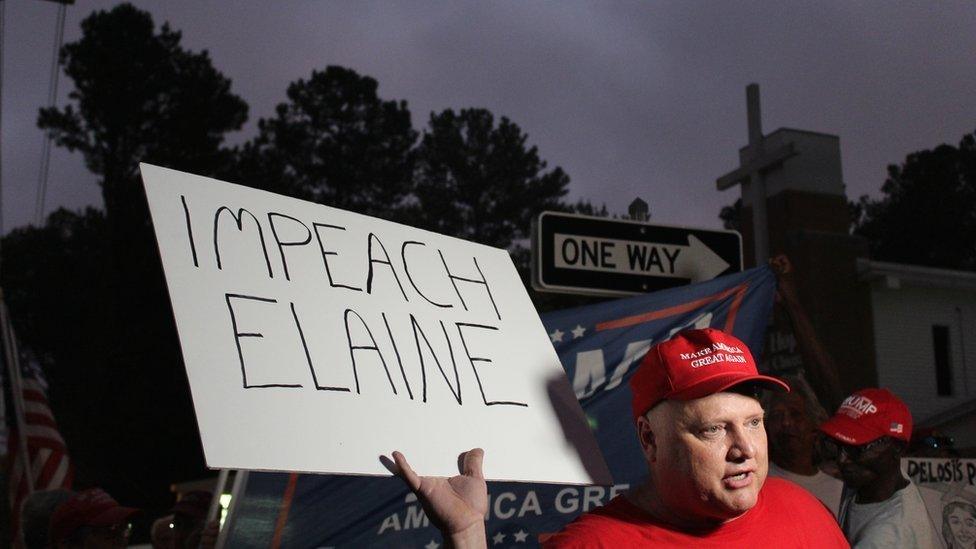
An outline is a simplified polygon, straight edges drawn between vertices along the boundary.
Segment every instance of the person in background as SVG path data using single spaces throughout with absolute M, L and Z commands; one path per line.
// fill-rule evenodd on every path
M 766 395 L 766 425 L 769 443 L 769 476 L 791 481 L 807 490 L 825 505 L 834 517 L 838 516 L 843 490 L 843 482 L 819 469 L 819 456 L 816 450 L 819 424 L 828 418 L 816 402 L 811 401 L 812 396 L 804 396 L 804 392 L 809 390 L 803 378 L 798 376 L 783 376 L 794 390 L 787 395 Z
M 150 541 L 153 549 L 172 549 L 174 536 L 173 527 L 173 522 L 174 516 L 170 514 L 155 520 L 152 524 L 150 530 Z
M 948 549 L 971 549 L 976 548 L 976 505 L 963 501 L 954 501 L 944 505 L 942 513 L 943 517 L 942 534 Z
M 131 528 L 130 519 L 141 511 L 137 509 L 120 506 L 109 494 L 98 488 L 92 488 L 75 494 L 58 506 L 51 517 L 50 528 L 51 546 L 58 549 L 116 549 L 126 547 Z
M 769 475 L 796 483 L 817 497 L 836 517 L 839 511 L 843 486 L 842 481 L 820 470 L 820 456 L 816 449 L 818 437 L 818 426 L 826 420 L 828 415 L 821 402 L 826 402 L 834 408 L 840 399 L 839 379 L 836 365 L 823 347 L 798 297 L 792 264 L 786 256 L 780 255 L 770 260 L 770 266 L 778 278 L 777 301 L 789 317 L 797 343 L 803 357 L 803 371 L 784 376 L 793 390 L 789 393 L 767 392 L 764 400 L 769 448 Z M 807 380 L 807 375 L 818 381 L 817 385 L 823 395 L 819 397 Z
M 901 458 L 911 438 L 913 420 L 908 407 L 887 389 L 871 388 L 858 391 L 844 400 L 833 417 L 819 427 L 827 437 L 827 447 L 834 453 L 845 485 L 839 516 L 841 527 L 852 546 L 856 548 L 908 547 L 925 549 L 941 547 L 941 542 L 929 517 L 919 490 L 901 471 Z
M 154 522 L 151 531 L 152 544 L 154 549 L 210 549 L 215 545 L 216 537 L 216 522 L 208 524 L 206 520 L 212 500 L 212 495 L 209 491 L 197 490 L 184 493 L 170 510 L 168 515 Z
M 183 494 L 171 510 L 173 517 L 174 549 L 196 549 L 200 544 L 200 538 L 205 525 L 207 516 L 212 500 L 212 493 L 201 490 L 195 490 Z
M 51 518 L 56 508 L 74 495 L 73 491 L 61 489 L 55 490 L 44 490 L 31 493 L 24 501 L 21 514 L 22 532 L 26 549 L 45 549 L 50 547 L 50 536 L 49 529 Z

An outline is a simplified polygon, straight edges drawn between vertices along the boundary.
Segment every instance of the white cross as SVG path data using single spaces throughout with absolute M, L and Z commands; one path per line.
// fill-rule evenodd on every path
M 766 150 L 761 124 L 759 85 L 754 83 L 747 86 L 747 111 L 749 135 L 749 146 L 745 149 L 744 160 L 741 166 L 717 179 L 716 184 L 718 190 L 724 190 L 738 184 L 743 185 L 744 193 L 751 191 L 753 234 L 755 265 L 764 265 L 769 257 L 768 222 L 766 207 L 765 173 L 779 166 L 787 159 L 797 154 L 792 142 L 773 150 Z

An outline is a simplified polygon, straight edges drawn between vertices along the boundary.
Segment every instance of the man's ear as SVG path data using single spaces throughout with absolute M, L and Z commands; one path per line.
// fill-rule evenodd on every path
M 657 441 L 650 422 L 645 415 L 637 418 L 637 425 L 636 425 L 640 443 L 646 460 L 650 463 L 656 461 L 657 445 Z

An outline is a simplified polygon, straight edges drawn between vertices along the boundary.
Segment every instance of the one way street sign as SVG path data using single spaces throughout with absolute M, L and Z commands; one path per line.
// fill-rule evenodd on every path
M 542 291 L 615 296 L 643 293 L 708 280 L 721 275 L 742 270 L 741 236 L 735 231 L 710 230 L 659 225 L 554 212 L 543 212 L 536 221 L 533 242 L 533 287 Z

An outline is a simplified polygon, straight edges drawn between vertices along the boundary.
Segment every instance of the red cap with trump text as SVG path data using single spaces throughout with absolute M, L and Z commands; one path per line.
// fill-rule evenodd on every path
M 708 328 L 681 331 L 670 339 L 651 348 L 630 380 L 632 396 L 632 412 L 635 420 L 661 401 L 666 399 L 691 400 L 718 393 L 745 382 L 755 382 L 768 388 L 789 392 L 789 385 L 776 378 L 759 374 L 751 352 L 743 342 L 731 335 L 716 329 Z
M 843 443 L 857 446 L 869 443 L 883 436 L 887 436 L 906 442 L 910 442 L 913 426 L 913 420 L 909 409 L 902 401 L 887 389 L 869 388 L 857 392 L 846 398 L 832 417 L 820 426 L 820 430 L 835 439 Z

